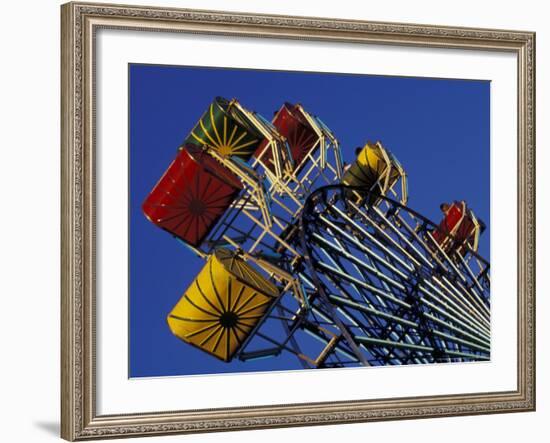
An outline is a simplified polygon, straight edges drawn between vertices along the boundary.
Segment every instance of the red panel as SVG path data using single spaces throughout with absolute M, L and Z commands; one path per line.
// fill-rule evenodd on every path
M 433 235 L 436 241 L 441 244 L 445 239 L 456 227 L 462 218 L 463 210 L 462 204 L 455 202 L 450 207 L 446 215 L 437 228 L 433 233 Z M 459 244 L 468 239 L 473 233 L 475 226 L 471 219 L 466 215 L 456 230 L 454 237 Z
M 466 240 L 470 238 L 474 232 L 475 228 L 475 226 L 471 219 L 469 217 L 465 217 L 463 221 L 457 230 L 456 234 L 455 235 L 459 243 L 462 243 Z
M 143 212 L 151 222 L 193 246 L 199 246 L 218 220 L 230 205 L 242 187 L 240 182 L 235 175 L 221 165 L 199 148 L 192 145 L 188 145 L 181 148 L 176 158 L 171 164 L 145 200 L 142 206 Z
M 463 215 L 462 206 L 458 204 L 453 203 L 449 209 L 445 217 L 444 221 L 446 228 L 448 232 L 452 231 L 460 221 Z
M 277 113 L 273 119 L 272 123 L 280 134 L 286 138 L 290 149 L 292 158 L 296 167 L 298 167 L 308 153 L 312 148 L 317 139 L 317 135 L 295 106 L 289 103 L 285 103 Z M 267 140 L 263 140 L 256 152 L 256 156 L 260 154 L 267 144 Z M 271 152 L 265 152 L 263 159 L 266 164 L 270 166 Z M 269 169 L 273 169 L 272 165 Z

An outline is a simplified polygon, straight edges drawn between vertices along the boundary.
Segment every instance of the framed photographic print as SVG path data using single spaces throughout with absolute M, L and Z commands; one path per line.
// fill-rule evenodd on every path
M 535 35 L 526 32 L 82 3 L 67 3 L 62 9 L 62 435 L 67 440 L 276 427 L 535 410 L 535 274 L 535 145 Z

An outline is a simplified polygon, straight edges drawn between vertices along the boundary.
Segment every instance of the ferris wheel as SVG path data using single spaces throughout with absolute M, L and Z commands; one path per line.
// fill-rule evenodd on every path
M 438 225 L 408 207 L 407 174 L 395 156 L 378 141 L 357 149 L 355 162 L 343 164 L 339 143 L 329 127 L 299 104 L 284 103 L 270 122 L 236 101 L 218 97 L 213 101 L 179 148 L 176 158 L 144 201 L 143 210 L 150 221 L 175 237 L 206 263 L 167 317 L 168 327 L 177 338 L 223 361 L 276 358 L 283 353 L 294 354 L 304 368 L 389 365 L 488 360 L 490 356 L 490 288 L 489 263 L 476 252 L 484 225 L 464 201 L 442 205 L 443 219 Z

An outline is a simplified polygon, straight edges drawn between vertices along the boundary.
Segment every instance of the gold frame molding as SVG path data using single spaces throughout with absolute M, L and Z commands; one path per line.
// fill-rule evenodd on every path
M 62 79 L 61 118 L 62 155 L 61 160 L 61 287 L 61 437 L 71 441 L 99 438 L 204 432 L 373 421 L 526 411 L 535 411 L 535 34 L 530 32 L 387 23 L 227 12 L 81 3 L 67 3 L 61 7 L 61 75 Z M 516 391 L 375 400 L 330 402 L 269 406 L 98 416 L 95 407 L 95 239 L 94 38 L 96 30 L 101 28 L 210 34 L 416 46 L 435 48 L 459 48 L 511 52 L 517 55 L 518 83 L 518 273 L 518 378 Z

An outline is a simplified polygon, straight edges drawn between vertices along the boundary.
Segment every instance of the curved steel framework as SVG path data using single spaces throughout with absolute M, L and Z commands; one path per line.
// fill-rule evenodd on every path
M 347 186 L 326 186 L 311 194 L 301 218 L 301 243 L 306 259 L 307 268 L 313 278 L 314 287 L 323 303 L 330 305 L 334 323 L 346 330 L 347 340 L 352 340 L 368 363 L 376 365 L 443 362 L 470 360 L 487 360 L 490 355 L 490 318 L 488 264 L 471 249 L 465 258 L 458 252 L 445 252 L 433 238 L 436 225 L 412 210 L 386 198 L 379 206 L 358 205 L 347 199 Z
M 239 280 L 244 287 L 275 287 L 278 295 L 268 298 L 254 322 L 247 325 L 247 332 L 238 318 L 249 298 L 235 298 L 234 288 L 219 276 L 203 271 L 177 305 L 177 314 L 189 324 L 171 327 L 178 337 L 225 361 L 275 357 L 284 352 L 294 354 L 304 368 L 341 367 L 356 365 L 387 365 L 486 360 L 490 358 L 489 263 L 476 253 L 481 225 L 464 203 L 459 219 L 437 225 L 406 206 L 407 198 L 406 174 L 399 162 L 380 142 L 366 144 L 355 163 L 346 167 L 342 161 L 338 140 L 322 121 L 299 105 L 285 103 L 270 122 L 233 100 L 216 99 L 185 141 L 200 140 L 203 153 L 242 185 L 241 189 L 199 241 L 191 242 L 173 232 L 175 237 L 210 264 L 221 248 L 255 269 L 255 282 Z M 164 204 L 159 197 L 183 195 L 181 182 L 163 183 L 161 179 L 144 204 L 144 212 L 156 225 L 149 208 L 159 208 Z M 226 142 L 231 127 L 254 134 L 246 146 L 256 148 L 243 156 L 208 140 Z M 350 182 L 350 171 L 368 171 L 368 184 Z M 208 320 L 218 332 L 209 334 Z M 197 183 L 201 167 L 191 178 Z M 215 313 L 207 314 L 211 306 L 216 306 Z

